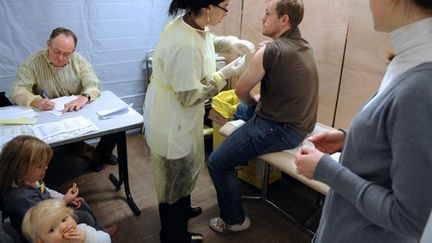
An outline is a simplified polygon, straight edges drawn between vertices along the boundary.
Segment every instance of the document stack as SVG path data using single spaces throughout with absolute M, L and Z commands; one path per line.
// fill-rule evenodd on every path
M 77 136 L 98 130 L 95 124 L 90 120 L 81 116 L 76 117 L 64 119 L 60 121 L 52 122 L 41 124 L 34 125 L 32 128 L 33 132 L 37 137 L 46 142 L 52 142 L 60 140 L 68 139 L 73 138 Z

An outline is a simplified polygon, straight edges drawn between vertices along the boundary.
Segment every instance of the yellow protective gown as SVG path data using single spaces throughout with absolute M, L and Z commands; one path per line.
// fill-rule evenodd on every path
M 151 151 L 152 167 L 157 196 L 159 203 L 174 203 L 180 198 L 190 195 L 196 183 L 200 168 L 204 163 L 203 118 L 205 112 L 204 107 L 205 100 L 217 94 L 226 83 L 216 70 L 215 53 L 213 38 L 207 28 L 202 31 L 193 28 L 183 21 L 183 16 L 179 16 L 165 27 L 154 53 L 152 63 L 153 70 L 152 79 L 147 91 L 144 107 L 144 123 L 146 139 Z

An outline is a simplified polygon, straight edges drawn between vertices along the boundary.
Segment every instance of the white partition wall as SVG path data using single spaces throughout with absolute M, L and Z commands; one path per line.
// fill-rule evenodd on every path
M 120 97 L 127 103 L 133 103 L 136 110 L 141 111 L 143 102 L 145 77 L 143 66 L 145 55 L 149 49 L 154 48 L 165 25 L 170 19 L 167 14 L 170 0 L 0 0 L 0 91 L 10 92 L 10 86 L 14 83 L 19 66 L 25 58 L 33 52 L 46 47 L 46 42 L 53 28 L 61 26 L 72 30 L 78 35 L 78 42 L 77 51 L 88 59 L 92 64 L 102 83 L 103 90 L 110 90 Z

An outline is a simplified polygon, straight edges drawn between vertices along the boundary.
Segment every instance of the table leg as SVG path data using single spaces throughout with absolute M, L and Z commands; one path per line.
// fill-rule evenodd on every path
M 137 216 L 141 214 L 141 212 L 135 203 L 130 192 L 128 173 L 127 151 L 126 136 L 126 132 L 118 132 L 117 135 L 117 148 L 118 160 L 119 176 L 119 180 L 112 174 L 109 175 L 109 178 L 116 188 L 116 190 L 120 190 L 123 183 L 124 187 L 126 196 L 126 200 L 133 213 Z

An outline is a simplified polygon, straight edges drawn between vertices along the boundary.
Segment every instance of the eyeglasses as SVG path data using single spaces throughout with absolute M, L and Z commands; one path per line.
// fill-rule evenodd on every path
M 229 10 L 227 8 L 219 6 L 220 5 L 212 5 L 226 12 L 227 14 Z
M 69 59 L 72 55 L 72 52 L 63 52 L 58 48 L 54 46 L 50 43 L 47 44 L 52 48 L 52 53 L 56 56 L 61 56 L 65 59 Z

